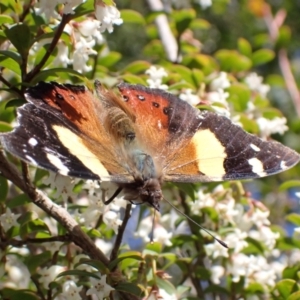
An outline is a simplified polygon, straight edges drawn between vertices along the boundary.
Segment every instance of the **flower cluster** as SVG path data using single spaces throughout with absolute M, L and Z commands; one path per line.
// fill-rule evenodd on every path
M 233 282 L 239 282 L 242 276 L 244 279 L 244 284 L 246 288 L 250 283 L 258 282 L 265 287 L 274 287 L 276 280 L 280 275 L 279 269 L 283 269 L 286 265 L 281 265 L 281 268 L 274 269 L 268 262 L 267 258 L 272 257 L 276 242 L 279 237 L 279 233 L 275 233 L 270 229 L 269 212 L 266 208 L 252 200 L 249 203 L 249 208 L 246 212 L 245 207 L 235 201 L 229 188 L 225 190 L 223 185 L 218 185 L 211 193 L 207 193 L 202 188 L 198 193 L 198 197 L 196 201 L 190 204 L 192 212 L 202 215 L 206 208 L 210 208 L 215 210 L 219 217 L 219 221 L 223 228 L 228 227 L 226 234 L 222 233 L 222 237 L 217 236 L 229 246 L 225 248 L 216 241 L 204 246 L 207 255 L 210 259 L 207 266 L 211 271 L 211 279 L 215 284 L 219 284 L 223 282 L 224 276 L 231 276 Z M 247 255 L 243 253 L 244 249 L 249 246 L 248 238 L 255 240 L 265 249 L 263 255 Z M 215 223 L 205 214 L 205 219 L 204 226 L 210 227 Z M 222 258 L 226 258 L 226 264 L 225 262 Z

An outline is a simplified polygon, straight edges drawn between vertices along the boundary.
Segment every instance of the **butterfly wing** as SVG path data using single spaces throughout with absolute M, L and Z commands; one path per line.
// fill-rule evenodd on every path
M 18 109 L 18 126 L 11 132 L 0 135 L 1 143 L 9 152 L 30 163 L 65 175 L 89 179 L 111 180 L 117 182 L 129 182 L 133 180 L 120 158 L 127 156 L 122 147 L 115 140 L 110 138 L 101 121 L 105 116 L 105 111 L 101 107 L 100 101 L 96 101 L 91 93 L 82 86 L 62 85 L 55 83 L 40 82 L 37 86 L 27 89 L 26 98 L 29 102 Z
M 166 181 L 188 182 L 207 181 L 217 181 L 233 179 L 243 179 L 261 177 L 277 173 L 287 169 L 298 163 L 300 158 L 299 154 L 277 142 L 264 141 L 256 136 L 247 133 L 241 128 L 233 123 L 227 118 L 211 112 L 201 112 L 175 96 L 158 89 L 151 89 L 138 85 L 134 86 L 123 83 L 118 86 L 125 102 L 134 110 L 136 117 L 136 131 L 137 139 L 143 141 L 143 147 L 152 157 L 157 167 Z

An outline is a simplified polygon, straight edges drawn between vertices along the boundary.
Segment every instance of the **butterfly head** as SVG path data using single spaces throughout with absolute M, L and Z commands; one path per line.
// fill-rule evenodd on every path
M 150 178 L 143 181 L 136 181 L 135 183 L 122 186 L 125 195 L 124 199 L 131 201 L 135 204 L 146 204 L 152 207 L 158 211 L 160 210 L 160 202 L 163 196 L 162 195 L 161 184 L 158 178 Z
M 140 188 L 139 193 L 140 198 L 142 202 L 154 208 L 158 211 L 160 210 L 160 202 L 162 198 L 162 194 L 161 187 L 159 180 L 155 178 L 151 178 L 146 181 L 143 187 Z

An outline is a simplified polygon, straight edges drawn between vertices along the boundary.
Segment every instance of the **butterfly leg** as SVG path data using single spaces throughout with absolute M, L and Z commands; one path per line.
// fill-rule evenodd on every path
M 118 188 L 114 193 L 108 200 L 102 199 L 104 204 L 107 205 L 111 203 L 120 193 L 123 189 L 123 187 L 118 187 Z M 105 195 L 104 196 L 105 198 Z

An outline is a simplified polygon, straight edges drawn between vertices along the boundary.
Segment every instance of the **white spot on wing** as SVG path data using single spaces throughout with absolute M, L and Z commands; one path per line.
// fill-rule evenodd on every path
M 37 162 L 31 157 L 29 155 L 25 155 L 25 158 L 32 164 L 36 166 L 38 166 Z
M 250 144 L 250 146 L 254 151 L 259 152 L 261 149 L 255 145 L 254 144 Z
M 280 166 L 280 168 L 284 170 L 288 168 L 288 166 L 287 166 L 285 161 L 281 161 Z
M 252 158 L 248 160 L 248 162 L 252 167 L 252 172 L 255 173 L 260 176 L 266 176 L 267 174 L 264 169 L 262 161 L 258 160 L 260 159 L 254 158 Z
M 35 138 L 30 138 L 28 141 L 29 144 L 34 147 L 35 146 L 39 143 L 38 142 Z
M 59 173 L 63 175 L 67 176 L 69 172 L 69 170 L 57 156 L 50 153 L 48 153 L 46 154 L 49 161 L 49 162 L 57 168 Z

